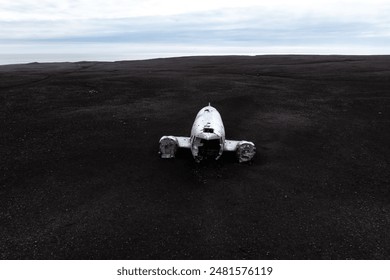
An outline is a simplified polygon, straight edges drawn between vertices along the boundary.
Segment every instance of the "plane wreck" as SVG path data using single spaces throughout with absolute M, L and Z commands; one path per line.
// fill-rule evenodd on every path
M 209 104 L 209 105 L 201 109 L 198 113 L 193 124 L 190 137 L 174 136 L 163 136 L 159 142 L 159 153 L 162 158 L 174 158 L 178 148 L 185 148 L 190 149 L 193 156 L 196 162 L 199 162 L 205 159 L 213 159 L 217 160 L 220 158 L 224 151 L 231 152 L 235 152 L 239 163 L 251 161 L 256 153 L 256 148 L 253 142 L 248 141 L 226 140 L 225 137 L 225 131 L 221 116 L 217 110 Z

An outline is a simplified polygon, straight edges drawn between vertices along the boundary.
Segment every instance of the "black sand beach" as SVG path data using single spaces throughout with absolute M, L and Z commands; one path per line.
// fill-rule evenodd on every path
M 390 259 L 390 56 L 227 56 L 223 57 L 192 57 L 120 62 L 38 63 L 0 66 L 1 135 L 0 158 L 0 259 Z M 181 151 L 174 160 L 161 160 L 158 155 L 158 141 L 162 135 L 188 136 L 196 113 L 209 102 L 220 111 L 228 139 L 254 141 L 258 152 L 252 165 L 238 164 L 233 155 L 223 155 L 219 161 L 196 164 L 189 151 Z

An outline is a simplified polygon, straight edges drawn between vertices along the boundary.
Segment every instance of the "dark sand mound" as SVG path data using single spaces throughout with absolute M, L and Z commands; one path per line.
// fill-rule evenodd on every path
M 1 129 L 0 240 L 0 258 L 5 259 L 207 259 L 388 259 L 390 255 L 390 168 L 390 56 L 260 56 L 255 57 L 194 57 L 108 63 L 88 62 L 0 66 Z M 223 118 L 228 138 L 250 140 L 256 142 L 258 154 L 252 165 L 239 165 L 231 155 L 224 155 L 220 161 L 196 165 L 188 151 L 182 151 L 175 160 L 161 160 L 158 156 L 158 140 L 163 135 L 188 135 L 196 112 L 209 102 L 219 110 Z

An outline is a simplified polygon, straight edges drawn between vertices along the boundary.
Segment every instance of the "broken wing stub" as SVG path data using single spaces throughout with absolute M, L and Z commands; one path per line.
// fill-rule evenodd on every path
M 237 158 L 240 163 L 244 162 L 248 162 L 252 160 L 256 153 L 256 148 L 253 142 L 245 141 L 225 140 L 224 151 L 236 152 L 236 156 Z
M 168 136 L 164 136 L 160 139 L 159 144 L 159 153 L 161 158 L 174 158 L 178 148 L 189 148 L 191 147 L 190 138 L 188 137 L 182 137 Z

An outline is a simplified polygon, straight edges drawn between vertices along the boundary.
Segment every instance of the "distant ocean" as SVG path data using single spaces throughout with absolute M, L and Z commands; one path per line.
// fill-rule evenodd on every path
M 67 62 L 90 61 L 109 61 L 132 60 L 137 60 L 172 57 L 204 55 L 250 54 L 254 49 L 220 46 L 189 46 L 167 45 L 116 44 L 115 43 L 93 44 L 76 44 L 70 43 L 68 44 L 30 44 L 26 45 L 16 44 L 14 45 L 0 44 L 0 65 L 39 62 Z
M 314 54 L 325 55 L 329 54 L 352 55 L 361 55 L 384 54 L 388 53 L 387 49 L 379 48 L 363 48 L 347 46 L 251 46 L 236 46 L 232 45 L 222 46 L 156 45 L 116 44 L 106 43 L 104 44 L 48 44 L 12 45 L 0 44 L 0 65 L 40 62 L 67 62 L 90 61 L 110 61 L 133 60 L 187 56 L 216 55 L 252 55 L 275 54 Z
M 24 53 L 20 54 L 0 54 L 0 65 L 15 64 L 21 64 L 37 62 L 67 62 L 90 61 L 109 61 L 132 60 L 138 60 L 158 58 L 173 57 L 184 56 L 189 55 L 193 55 L 195 54 L 177 53 L 149 53 L 141 54 L 143 53 L 127 54 L 101 54 L 97 53 L 89 54 L 62 53 L 54 54 L 33 54 Z

